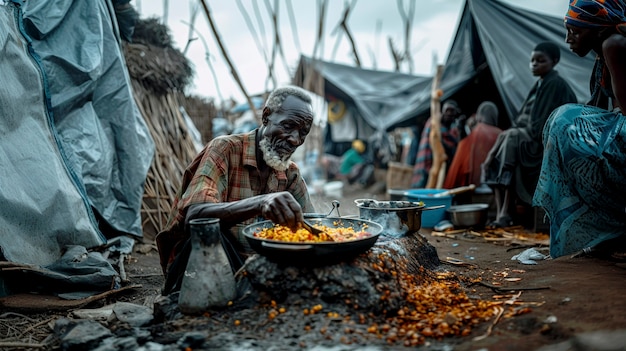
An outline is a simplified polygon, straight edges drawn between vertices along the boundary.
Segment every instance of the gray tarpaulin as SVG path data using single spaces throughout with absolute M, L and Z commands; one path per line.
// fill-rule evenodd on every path
M 563 19 L 568 6 L 563 5 L 563 16 L 557 17 L 526 10 L 494 0 L 466 0 L 456 33 L 446 61 L 441 83 L 445 98 L 451 97 L 459 101 L 462 106 L 475 106 L 488 99 L 490 94 L 498 96 L 495 100 L 499 106 L 501 115 L 508 116 L 510 121 L 515 119 L 530 89 L 537 79 L 531 74 L 529 66 L 532 49 L 540 42 L 549 41 L 559 46 L 561 50 L 561 60 L 555 68 L 563 78 L 570 83 L 580 102 L 585 102 L 590 98 L 589 85 L 590 74 L 594 63 L 594 55 L 581 58 L 571 52 L 565 40 L 566 32 Z M 420 102 L 416 112 L 420 114 L 429 111 L 428 100 Z M 469 114 L 476 109 L 464 111 Z
M 0 131 L 0 258 L 17 263 L 45 266 L 57 261 L 67 246 L 74 245 L 92 248 L 105 244 L 107 240 L 100 229 L 114 230 L 111 234 L 129 233 L 138 236 L 142 235 L 140 210 L 145 179 L 154 151 L 154 143 L 133 99 L 123 55 L 113 8 L 109 0 L 74 1 L 70 0 L 34 1 L 0 1 Z
M 440 87 L 444 92 L 443 100 L 451 98 L 458 101 L 465 114 L 470 115 L 482 101 L 491 100 L 499 106 L 501 127 L 508 127 L 515 118 L 527 94 L 537 77 L 533 77 L 529 69 L 530 55 L 535 45 L 544 41 L 552 41 L 561 48 L 561 60 L 555 68 L 572 86 L 580 102 L 586 102 L 589 98 L 589 79 L 594 61 L 593 55 L 581 58 L 571 52 L 565 42 L 565 30 L 562 17 L 551 16 L 518 8 L 496 0 L 466 0 L 457 28 L 456 33 L 445 63 Z M 339 98 L 357 107 L 354 115 L 359 117 L 374 129 L 388 131 L 398 127 L 412 126 L 424 122 L 429 115 L 432 79 L 395 72 L 373 71 L 309 58 L 302 56 L 292 82 L 321 96 Z M 567 7 L 564 3 L 564 13 Z
M 0 245 L 1 255 L 7 260 L 24 264 L 47 265 L 57 260 L 66 245 L 81 245 L 87 247 L 100 246 L 107 241 L 99 232 L 84 191 L 76 174 L 67 167 L 47 108 L 41 71 L 37 61 L 30 55 L 25 38 L 20 32 L 16 19 L 19 18 L 17 9 L 13 4 L 3 5 L 0 1 Z
M 347 105 L 355 108 L 352 112 L 356 120 L 356 125 L 360 126 L 359 118 L 365 122 L 370 128 L 370 133 L 376 130 L 382 131 L 391 129 L 401 123 L 414 116 L 415 107 L 410 103 L 421 94 L 430 95 L 431 78 L 411 75 L 397 72 L 378 71 L 327 62 L 302 56 L 293 83 L 328 99 L 336 98 L 348 102 Z M 358 137 L 366 139 L 366 135 L 359 133 Z
M 26 1 L 24 5 L 24 29 L 33 39 L 33 48 L 40 57 L 48 79 L 54 121 L 64 147 L 70 159 L 70 166 L 77 173 L 85 188 L 90 202 L 97 213 L 116 231 L 141 236 L 142 232 L 140 211 L 145 180 L 154 152 L 154 144 L 144 121 L 133 99 L 130 82 L 122 52 L 114 10 L 110 0 L 55 0 L 51 1 Z

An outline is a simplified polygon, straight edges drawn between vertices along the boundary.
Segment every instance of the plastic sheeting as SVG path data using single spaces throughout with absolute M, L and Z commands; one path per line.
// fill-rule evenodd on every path
M 142 229 L 140 212 L 145 179 L 154 153 L 154 144 L 147 127 L 133 99 L 130 82 L 120 44 L 120 40 L 113 6 L 109 0 L 56 0 L 52 1 L 26 1 L 24 5 L 24 29 L 33 39 L 33 48 L 40 57 L 47 76 L 54 120 L 63 145 L 69 157 L 69 165 L 78 175 L 86 190 L 90 203 L 98 214 L 116 231 L 142 236 Z
M 432 79 L 428 77 L 422 77 L 402 73 L 370 70 L 317 60 L 302 56 L 294 80 L 295 84 L 326 98 L 332 97 L 345 101 L 348 108 L 356 107 L 352 111 L 358 126 L 360 118 L 365 121 L 370 130 L 387 130 L 413 117 L 415 108 L 410 102 L 430 87 Z M 358 137 L 365 139 L 368 133 L 358 133 Z M 430 97 L 430 91 L 425 93 Z
M 100 246 L 107 241 L 100 233 L 78 176 L 66 166 L 63 150 L 59 144 L 48 108 L 49 102 L 44 92 L 43 77 L 39 64 L 29 53 L 28 41 L 20 32 L 17 20 L 19 16 L 18 8 L 12 4 L 0 4 L 0 180 L 0 242 L 1 258 L 14 262 L 37 265 L 47 265 L 57 260 L 67 245 L 81 245 L 87 247 Z
M 589 98 L 589 79 L 595 59 L 592 55 L 582 58 L 571 52 L 565 41 L 565 31 L 563 17 L 556 17 L 521 9 L 495 0 L 466 0 L 454 40 L 450 49 L 441 81 L 441 88 L 444 92 L 443 100 L 458 92 L 465 88 L 463 93 L 472 97 L 483 97 L 479 91 L 481 84 L 475 82 L 482 72 L 488 69 L 504 109 L 501 114 L 506 113 L 511 121 L 515 119 L 530 89 L 537 79 L 531 74 L 529 66 L 532 49 L 541 42 L 549 41 L 559 46 L 561 50 L 561 59 L 555 68 L 563 78 L 570 83 L 580 102 L 586 102 Z M 418 103 L 417 114 L 429 112 L 428 100 Z M 479 105 L 485 98 L 475 98 L 474 104 Z M 465 97 L 461 96 L 457 100 L 459 101 Z

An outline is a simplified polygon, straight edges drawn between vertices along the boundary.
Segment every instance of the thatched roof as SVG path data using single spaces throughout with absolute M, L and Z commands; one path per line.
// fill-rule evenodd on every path
M 188 59 L 177 49 L 172 46 L 172 41 L 169 29 L 155 18 L 137 20 L 132 42 L 125 45 L 124 50 L 130 76 L 147 89 L 158 95 L 171 91 L 183 91 L 192 81 L 194 72 Z

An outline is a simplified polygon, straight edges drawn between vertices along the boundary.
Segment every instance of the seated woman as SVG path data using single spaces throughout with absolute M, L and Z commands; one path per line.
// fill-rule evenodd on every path
M 596 63 L 591 79 L 591 99 L 586 105 L 570 104 L 561 107 L 553 112 L 546 124 L 543 139 L 545 151 L 539 180 L 532 204 L 543 207 L 550 219 L 550 254 L 553 258 L 582 251 L 607 254 L 607 257 L 622 258 L 626 245 L 626 118 L 623 111 L 626 103 L 626 18 L 624 2 L 615 0 L 599 1 L 580 1 L 572 0 L 565 18 L 566 40 L 573 52 L 582 57 L 593 50 L 597 56 Z
M 493 188 L 497 211 L 496 219 L 488 226 L 495 227 L 502 227 L 512 225 L 512 218 L 509 213 L 509 207 L 516 197 L 523 202 L 530 205 L 538 179 L 543 153 L 543 147 L 541 139 L 544 124 L 551 112 L 563 104 L 577 102 L 575 94 L 569 85 L 558 73 L 554 68 L 560 60 L 560 51 L 558 46 L 552 43 L 545 42 L 537 45 L 531 53 L 530 66 L 533 75 L 540 77 L 530 91 L 513 126 L 500 134 L 482 166 L 481 181 Z

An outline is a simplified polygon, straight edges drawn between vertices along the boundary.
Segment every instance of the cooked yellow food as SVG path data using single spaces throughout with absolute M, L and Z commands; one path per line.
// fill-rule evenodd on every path
M 361 239 L 372 235 L 365 231 L 357 231 L 352 227 L 330 227 L 318 224 L 314 224 L 313 226 L 324 231 L 318 236 L 313 234 L 305 228 L 299 228 L 294 232 L 288 227 L 280 225 L 275 225 L 272 227 L 263 229 L 254 233 L 254 236 L 258 238 L 291 242 L 340 242 Z M 365 225 L 363 229 L 367 228 Z

